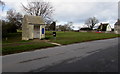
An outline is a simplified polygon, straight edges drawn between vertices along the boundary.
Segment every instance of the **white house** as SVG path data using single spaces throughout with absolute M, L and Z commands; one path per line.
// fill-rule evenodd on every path
M 26 15 L 25 15 L 23 19 L 22 26 L 22 40 L 27 40 L 36 38 L 40 39 L 45 38 L 45 23 L 42 17 L 38 16 Z
M 112 29 L 109 23 L 101 23 L 99 27 L 97 28 L 101 31 L 105 31 L 109 32 L 113 30 Z

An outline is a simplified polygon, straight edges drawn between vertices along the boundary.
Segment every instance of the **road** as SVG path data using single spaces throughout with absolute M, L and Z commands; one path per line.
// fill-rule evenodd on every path
M 118 72 L 118 50 L 117 46 L 112 46 L 114 47 L 110 47 L 95 53 L 88 56 L 84 58 L 80 57 L 81 58 L 77 58 L 77 62 L 76 59 L 72 59 L 72 61 L 70 60 L 71 61 L 67 61 L 63 63 L 50 67 L 42 71 L 43 72 Z M 39 73 L 39 68 L 38 71 Z
M 45 49 L 37 50 L 29 52 L 25 52 L 16 54 L 8 55 L 2 57 L 3 61 L 3 72 L 117 72 L 118 70 L 118 45 L 119 43 L 118 38 L 112 38 L 114 39 L 99 40 L 87 42 L 72 44 L 71 45 L 59 46 Z

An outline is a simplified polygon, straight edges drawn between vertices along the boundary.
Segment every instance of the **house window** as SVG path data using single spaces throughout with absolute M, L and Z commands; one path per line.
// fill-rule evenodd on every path
M 42 34 L 44 34 L 44 28 L 42 28 Z

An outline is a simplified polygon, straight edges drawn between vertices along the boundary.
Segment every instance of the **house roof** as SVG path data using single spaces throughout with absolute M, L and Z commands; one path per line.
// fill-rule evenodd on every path
M 109 25 L 109 23 L 100 23 L 100 25 Z
M 120 21 L 119 18 L 115 24 L 116 25 L 120 25 Z
M 108 24 L 110 27 L 111 28 L 110 24 L 108 23 L 100 23 L 100 25 L 98 27 L 99 30 L 102 25 L 104 28 L 107 28 Z
M 45 23 L 44 19 L 40 16 L 35 16 L 29 15 L 25 15 L 24 17 L 27 21 L 27 23 L 34 25 L 41 25 L 45 24 Z

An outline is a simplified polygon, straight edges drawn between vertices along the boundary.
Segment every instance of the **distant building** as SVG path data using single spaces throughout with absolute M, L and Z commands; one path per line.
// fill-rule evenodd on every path
M 40 38 L 45 38 L 45 23 L 42 17 L 38 16 L 26 15 L 25 15 L 23 19 L 22 28 L 22 40 L 27 40 L 37 38 L 42 39 Z
M 120 34 L 120 21 L 119 18 L 115 24 L 114 31 L 116 34 Z
M 82 30 L 86 31 L 93 30 L 88 27 L 84 27 L 79 29 Z
M 109 23 L 101 23 L 99 27 L 98 28 L 99 31 L 108 31 L 108 32 L 112 31 L 112 29 Z

